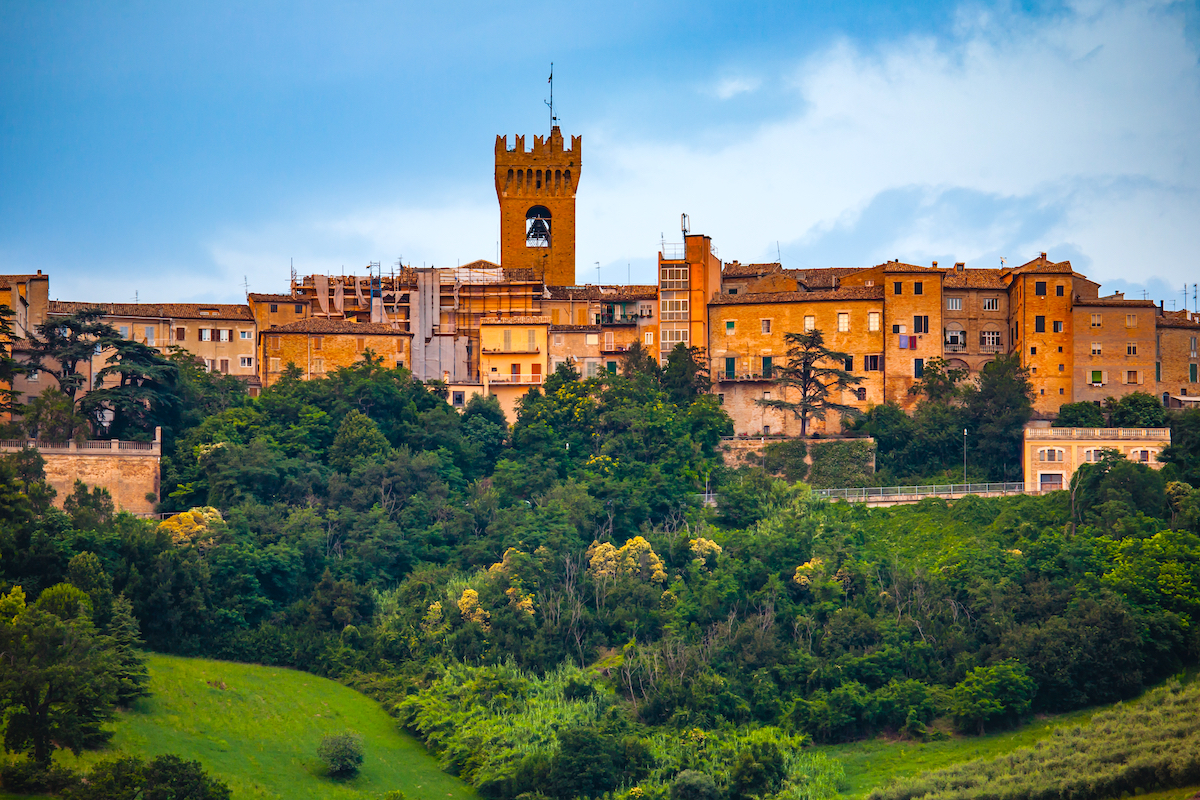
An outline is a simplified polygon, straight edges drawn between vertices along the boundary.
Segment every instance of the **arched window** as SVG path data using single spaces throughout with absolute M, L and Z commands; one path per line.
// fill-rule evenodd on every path
M 1060 462 L 1064 460 L 1064 450 L 1056 448 L 1046 448 L 1038 451 L 1038 460 L 1046 462 Z
M 540 205 L 529 208 L 526 215 L 526 228 L 527 234 L 526 247 L 549 247 L 551 231 L 551 213 L 546 207 Z

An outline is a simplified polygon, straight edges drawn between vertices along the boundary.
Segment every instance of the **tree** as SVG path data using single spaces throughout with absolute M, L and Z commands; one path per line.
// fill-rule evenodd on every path
M 98 429 L 103 428 L 112 438 L 136 438 L 151 435 L 155 427 L 170 427 L 178 414 L 179 404 L 177 393 L 180 372 L 178 364 L 161 355 L 154 347 L 114 334 L 101 337 L 100 346 L 112 352 L 96 375 L 96 387 L 80 401 L 81 411 L 93 420 Z
M 851 374 L 842 367 L 849 356 L 845 353 L 831 350 L 825 346 L 822 332 L 818 328 L 806 333 L 787 333 L 784 338 L 788 345 L 788 364 L 776 368 L 773 384 L 781 388 L 780 398 L 756 401 L 758 405 L 792 412 L 801 422 L 801 436 L 807 436 L 809 417 L 824 420 L 829 411 L 855 417 L 861 413 L 854 407 L 836 402 L 830 397 L 831 390 L 842 391 L 862 382 L 862 378 Z M 798 392 L 798 399 L 793 401 L 783 399 L 789 388 Z
M 59 389 L 49 385 L 25 407 L 21 422 L 28 436 L 37 439 L 54 442 L 63 442 L 72 439 L 81 440 L 85 438 L 87 433 L 87 418 L 77 412 L 74 402 Z
M 689 347 L 680 341 L 669 353 L 667 363 L 663 369 L 661 380 L 662 386 L 676 405 L 683 407 L 689 405 L 696 397 L 709 391 L 712 385 L 703 349 L 699 347 Z
M 10 752 L 31 749 L 35 764 L 49 766 L 53 742 L 79 753 L 83 748 L 106 739 L 99 725 L 111 718 L 115 699 L 115 683 L 112 673 L 112 658 L 107 638 L 97 635 L 91 619 L 91 608 L 85 593 L 72 586 L 62 584 L 45 590 L 35 605 L 27 606 L 19 586 L 0 602 L 0 660 L 0 707 L 7 710 L 8 720 L 4 743 Z
M 981 368 L 979 387 L 967 387 L 965 396 L 968 425 L 974 435 L 975 460 L 987 469 L 992 478 L 1007 476 L 1010 467 L 1019 472 L 1022 456 L 1024 427 L 1032 415 L 1033 388 L 1030 382 L 1028 369 L 1022 366 L 1018 353 L 998 357 Z
M 1125 428 L 1136 427 L 1165 427 L 1167 423 L 1165 409 L 1159 400 L 1151 394 L 1143 392 L 1132 392 L 1115 401 L 1111 398 L 1107 399 L 1105 404 L 1110 414 L 1109 423 L 1111 427 Z
M 86 388 L 86 376 L 78 369 L 81 363 L 90 363 L 96 352 L 96 346 L 102 340 L 119 338 L 119 334 L 112 326 L 100 321 L 105 313 L 99 309 L 86 309 L 69 316 L 50 319 L 38 325 L 29 337 L 30 358 L 27 367 L 50 374 L 55 380 L 59 389 L 68 399 L 74 411 L 79 391 Z M 75 432 L 69 429 L 67 438 L 71 438 Z
M 389 442 L 372 419 L 356 410 L 352 410 L 345 416 L 329 451 L 329 463 L 340 471 L 349 473 L 357 462 L 377 458 L 385 458 L 391 449 Z
M 354 731 L 346 731 L 341 733 L 327 734 L 323 737 L 318 747 L 318 756 L 325 764 L 330 775 L 337 777 L 350 776 L 357 773 L 364 760 L 363 738 Z
M 112 641 L 114 662 L 112 674 L 116 681 L 116 700 L 122 706 L 128 707 L 137 698 L 150 695 L 147 686 L 149 677 L 145 659 L 140 650 L 142 643 L 139 627 L 131 602 L 122 594 L 113 600 L 111 621 L 107 632 Z
M 22 407 L 19 401 L 20 393 L 13 388 L 15 378 L 26 373 L 25 367 L 12 357 L 12 343 L 15 337 L 11 321 L 15 313 L 7 304 L 0 304 L 0 412 L 7 412 L 11 414 L 21 414 Z
M 686 769 L 678 773 L 670 785 L 670 800 L 718 800 L 720 793 L 713 779 L 708 774 L 694 770 Z
M 968 376 L 970 370 L 949 367 L 946 361 L 938 356 L 929 360 L 923 367 L 922 376 L 907 392 L 911 395 L 923 395 L 927 402 L 946 405 L 961 397 L 961 390 L 958 384 Z
M 640 339 L 635 339 L 622 356 L 621 361 L 621 376 L 628 378 L 633 378 L 639 376 L 646 376 L 658 381 L 661 377 L 661 368 L 651 352 L 644 347 Z
M 985 724 L 1000 720 L 1014 723 L 1029 711 L 1037 686 L 1028 676 L 1024 666 L 1014 661 L 1006 661 L 990 666 L 973 668 L 949 693 L 950 711 L 963 730 L 975 728 L 980 736 L 985 732 Z
M 1053 424 L 1054 427 L 1102 428 L 1106 425 L 1103 413 L 1099 406 L 1091 402 L 1077 402 L 1062 405 Z
M 229 800 L 232 795 L 228 786 L 207 774 L 199 762 L 184 760 L 175 755 L 167 754 L 155 758 L 148 763 L 133 757 L 118 758 L 99 762 L 90 771 L 86 782 L 69 793 L 70 800 L 206 800 Z

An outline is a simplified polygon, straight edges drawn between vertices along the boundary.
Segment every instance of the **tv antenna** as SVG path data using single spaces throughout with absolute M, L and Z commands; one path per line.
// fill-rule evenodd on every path
M 682 233 L 685 237 L 689 234 L 690 230 L 690 219 L 688 214 L 682 212 L 681 217 L 681 227 Z
M 544 101 L 547 106 L 549 107 L 551 124 L 552 128 L 557 124 L 558 118 L 554 115 L 553 94 L 553 62 L 551 62 L 550 69 L 550 73 L 548 81 L 550 95 L 549 100 Z
M 249 288 L 248 283 L 248 276 L 244 275 L 243 278 L 243 282 L 244 290 L 247 296 L 249 295 L 248 288 Z

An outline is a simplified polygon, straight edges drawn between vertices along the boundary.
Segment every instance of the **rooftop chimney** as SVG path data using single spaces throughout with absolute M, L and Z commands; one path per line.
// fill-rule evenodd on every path
M 1047 260 L 1047 253 L 1043 251 L 1043 252 L 1040 253 L 1040 257 L 1045 260 L 1046 258 Z
M 932 262 L 932 266 L 933 268 L 937 268 L 938 264 L 939 263 L 935 260 L 933 261 Z

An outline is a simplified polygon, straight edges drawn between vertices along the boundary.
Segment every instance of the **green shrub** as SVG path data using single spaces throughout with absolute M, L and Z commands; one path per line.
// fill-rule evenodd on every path
M 681 771 L 671 783 L 670 792 L 670 800 L 716 800 L 721 795 L 712 777 L 705 773 L 691 769 Z
M 365 760 L 362 736 L 352 731 L 345 732 L 325 735 L 318 747 L 317 756 L 325 763 L 329 775 L 337 777 L 354 775 Z
M 771 474 L 782 474 L 786 480 L 793 483 L 803 481 L 807 476 L 809 468 L 805 460 L 808 450 L 807 443 L 803 440 L 796 440 L 776 442 L 767 445 L 764 450 L 764 459 L 765 469 Z
M 812 442 L 811 451 L 812 466 L 808 476 L 808 482 L 815 488 L 832 488 L 861 487 L 870 485 L 874 471 L 874 446 L 872 442 L 861 440 L 833 440 L 833 441 Z

